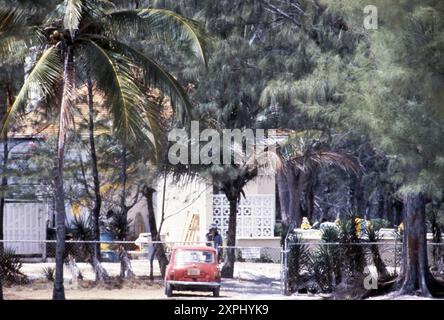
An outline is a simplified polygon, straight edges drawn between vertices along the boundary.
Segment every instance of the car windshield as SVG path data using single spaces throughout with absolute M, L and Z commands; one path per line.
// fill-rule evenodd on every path
M 211 251 L 193 250 L 181 250 L 176 253 L 175 257 L 176 263 L 180 264 L 193 263 L 213 263 L 214 261 L 214 256 L 212 252 Z

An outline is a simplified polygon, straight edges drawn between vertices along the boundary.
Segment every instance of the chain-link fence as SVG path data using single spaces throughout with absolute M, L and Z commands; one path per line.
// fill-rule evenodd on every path
M 154 241 L 138 243 L 130 241 L 86 241 L 66 240 L 65 244 L 64 257 L 64 275 L 65 281 L 73 281 L 75 277 L 87 280 L 96 280 L 98 267 L 96 261 L 100 262 L 100 270 L 110 277 L 122 276 L 122 267 L 139 277 L 154 277 L 160 279 L 161 271 L 157 262 L 159 251 L 168 259 L 174 247 L 181 246 L 206 245 L 202 242 L 168 242 Z M 38 241 L 22 240 L 0 241 L 0 265 L 4 271 L 6 280 L 17 282 L 15 278 L 6 276 L 15 274 L 24 280 L 52 279 L 54 275 L 56 251 L 57 242 L 54 240 Z
M 223 279 L 223 283 L 222 290 L 233 296 L 250 297 L 256 297 L 279 298 L 281 295 L 281 265 L 282 247 L 257 247 L 237 246 L 233 247 L 225 246 L 222 248 L 223 264 L 227 261 L 229 255 L 234 255 L 235 262 L 232 279 Z
M 360 285 L 364 288 L 364 279 L 372 279 L 376 281 L 386 279 L 392 279 L 398 275 L 401 269 L 403 253 L 403 243 L 398 241 L 387 242 L 327 243 L 321 242 L 313 243 L 300 241 L 295 243 L 287 242 L 282 252 L 281 275 L 281 283 L 282 293 L 286 295 L 296 292 L 305 292 L 310 291 L 318 293 L 330 293 L 339 285 L 348 282 L 359 281 Z M 427 243 L 429 265 L 431 270 L 442 275 L 444 274 L 444 243 Z
M 282 247 L 230 247 L 224 246 L 220 248 L 220 268 L 227 259 L 227 255 L 234 251 L 235 259 L 233 279 L 223 279 L 222 291 L 243 296 L 268 294 L 277 296 L 296 292 L 312 290 L 317 293 L 330 292 L 345 279 L 358 279 L 362 282 L 362 277 L 369 275 L 391 278 L 399 273 L 402 262 L 402 242 L 396 241 L 352 243 L 296 242 L 289 242 Z M 129 269 L 137 279 L 157 279 L 158 283 L 162 284 L 161 271 L 157 260 L 159 248 L 168 260 L 172 249 L 177 246 L 198 245 L 207 245 L 201 242 L 150 242 L 138 243 L 127 241 L 77 241 L 69 240 L 65 242 L 64 271 L 64 281 L 70 284 L 79 280 L 96 281 L 98 276 L 95 257 L 99 257 L 101 269 L 110 277 L 123 277 Z M 0 241 L 0 268 L 4 282 L 15 284 L 29 283 L 35 281 L 53 280 L 55 273 L 56 240 L 46 241 Z M 444 274 L 444 244 L 428 243 L 429 266 L 433 272 Z

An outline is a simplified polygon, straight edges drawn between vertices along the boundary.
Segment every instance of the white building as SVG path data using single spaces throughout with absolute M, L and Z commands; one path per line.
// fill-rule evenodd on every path
M 184 185 L 177 184 L 171 179 L 167 179 L 167 183 L 164 202 L 164 220 L 160 231 L 165 241 L 178 242 L 189 241 L 204 242 L 206 234 L 211 223 L 216 223 L 225 242 L 229 218 L 229 204 L 224 194 L 215 192 L 211 183 L 195 180 Z M 266 176 L 260 176 L 249 182 L 245 189 L 245 198 L 242 198 L 238 206 L 237 225 L 237 246 L 279 246 L 280 238 L 274 234 L 276 218 L 276 211 L 275 182 L 274 177 Z M 163 200 L 162 183 L 160 181 L 156 199 L 156 221 L 159 229 L 162 219 L 162 204 Z M 147 212 L 143 206 L 133 209 L 133 217 L 141 212 Z

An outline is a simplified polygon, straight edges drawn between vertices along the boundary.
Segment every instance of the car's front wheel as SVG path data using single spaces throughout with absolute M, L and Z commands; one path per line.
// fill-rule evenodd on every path
M 173 289 L 171 284 L 167 283 L 165 289 L 165 293 L 167 297 L 172 297 L 173 293 Z
M 220 295 L 220 288 L 218 287 L 216 288 L 214 288 L 213 291 L 213 296 L 215 297 L 219 297 Z

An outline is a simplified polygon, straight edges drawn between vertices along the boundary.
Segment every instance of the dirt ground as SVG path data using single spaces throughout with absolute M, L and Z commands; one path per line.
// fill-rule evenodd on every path
M 160 280 L 152 282 L 148 280 L 124 282 L 118 281 L 110 286 L 96 285 L 89 281 L 79 281 L 77 287 L 67 284 L 65 288 L 66 299 L 71 300 L 152 300 L 161 299 L 190 300 L 214 299 L 211 293 L 199 292 L 174 292 L 173 298 L 166 298 L 164 294 L 164 290 Z M 318 295 L 300 294 L 289 296 L 283 296 L 280 292 L 280 284 L 273 281 L 260 283 L 249 281 L 233 279 L 234 280 L 223 280 L 222 284 L 220 298 L 215 299 L 228 300 L 244 299 L 275 300 L 319 300 L 328 299 L 328 295 Z M 4 296 L 5 300 L 49 300 L 52 296 L 52 283 L 40 280 L 27 285 L 8 287 L 4 288 Z M 393 294 L 369 298 L 369 300 L 431 300 L 431 298 L 424 298 L 412 296 L 397 296 Z
M 113 279 L 108 285 L 101 285 L 94 282 L 94 274 L 90 266 L 85 263 L 77 263 L 84 278 L 76 283 L 72 283 L 72 278 L 68 268 L 64 269 L 65 281 L 65 290 L 66 298 L 70 300 L 142 300 L 165 299 L 163 283 L 159 276 L 154 281 L 150 281 L 148 277 L 149 269 L 146 261 L 132 261 L 133 269 L 137 277 L 134 281 L 123 281 L 118 278 L 120 263 L 103 263 L 105 268 Z M 272 300 L 276 299 L 315 300 L 329 299 L 328 295 L 297 294 L 288 297 L 282 295 L 280 279 L 280 265 L 271 263 L 243 263 L 235 263 L 234 279 L 223 279 L 219 299 L 235 300 L 240 299 L 251 299 Z M 45 279 L 42 271 L 44 267 L 53 267 L 52 263 L 23 263 L 22 271 L 30 278 L 30 283 L 25 285 L 16 285 L 4 288 L 4 299 L 9 300 L 44 300 L 51 299 L 53 283 Z M 213 299 L 211 292 L 174 292 L 174 296 L 168 299 Z M 409 296 L 401 297 L 392 295 L 372 297 L 371 300 L 413 299 L 417 300 L 422 298 Z M 156 263 L 155 263 L 154 275 L 160 275 Z
M 123 300 L 130 299 L 135 300 L 144 299 L 165 299 L 164 290 L 160 280 L 152 282 L 148 280 L 124 281 L 116 281 L 112 284 L 107 286 L 94 284 L 90 281 L 79 281 L 76 287 L 67 283 L 65 287 L 66 299 L 83 300 L 112 299 Z M 280 290 L 280 283 L 272 280 L 259 282 L 255 281 L 232 279 L 234 280 L 223 280 L 220 295 L 220 299 L 264 299 L 266 300 L 288 298 L 281 295 Z M 7 287 L 4 290 L 5 299 L 10 300 L 16 300 L 31 299 L 42 300 L 51 299 L 52 293 L 52 283 L 41 280 L 36 280 L 27 285 Z M 174 296 L 170 299 L 213 299 L 212 293 L 202 292 L 174 292 Z M 305 296 L 305 299 L 320 299 L 323 297 Z
M 77 284 L 73 283 L 69 268 L 64 267 L 65 293 L 67 299 L 143 299 L 165 299 L 164 291 L 157 263 L 154 263 L 154 273 L 158 280 L 152 282 L 148 279 L 149 265 L 146 260 L 132 260 L 133 270 L 137 277 L 137 281 L 127 281 L 113 280 L 112 284 L 106 286 L 93 284 L 95 276 L 90 265 L 86 263 L 77 263 L 84 280 L 79 280 Z M 282 299 L 280 283 L 280 265 L 272 263 L 258 263 L 238 262 L 235 267 L 235 279 L 223 281 L 221 289 L 221 299 Z M 31 284 L 5 288 L 5 299 L 50 299 L 52 295 L 52 283 L 45 280 L 43 269 L 49 267 L 54 267 L 54 263 L 23 263 L 22 271 L 30 280 Z M 212 298 L 212 293 L 200 292 L 175 292 L 173 299 L 193 299 Z M 120 269 L 120 263 L 102 263 L 103 266 L 111 277 L 118 277 Z

